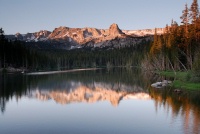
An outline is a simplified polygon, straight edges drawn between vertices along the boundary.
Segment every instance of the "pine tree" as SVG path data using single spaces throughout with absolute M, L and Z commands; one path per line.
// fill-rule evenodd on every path
M 153 41 L 154 39 L 153 44 L 150 50 L 151 55 L 152 54 L 156 54 L 158 52 L 159 48 L 158 44 L 159 45 L 158 43 L 161 43 L 159 41 L 161 40 L 158 41 L 157 29 L 155 28 L 154 37 Z
M 183 13 L 181 17 L 180 17 L 182 20 L 181 24 L 182 22 L 184 26 L 183 29 L 183 36 L 181 38 L 183 46 L 182 46 L 184 49 L 185 50 L 181 52 L 186 54 L 185 55 L 185 56 L 187 60 L 187 65 L 190 70 L 192 67 L 192 61 L 191 46 L 191 38 L 194 36 L 191 36 L 191 31 L 189 35 L 189 32 L 188 28 L 189 22 L 189 10 L 187 4 L 185 4 L 185 9 L 181 12 Z
M 190 16 L 189 14 L 191 21 L 191 23 L 195 25 L 196 28 L 196 26 L 197 19 L 199 15 L 199 11 L 198 7 L 199 9 L 198 5 L 198 1 L 197 0 L 193 0 L 193 2 L 190 8 Z
M 186 40 L 188 37 L 188 31 L 189 17 L 189 10 L 186 2 L 185 7 L 185 9 L 181 12 L 183 13 L 181 17 L 179 18 L 182 19 L 182 22 L 181 22 L 184 26 L 184 31 L 185 35 L 184 33 Z
M 2 65 L 2 61 L 3 62 L 3 66 L 5 69 L 5 37 L 4 32 L 2 28 L 0 28 L 0 69 Z
M 199 30 L 197 30 L 199 26 L 198 25 L 199 9 L 198 10 L 199 6 L 198 8 L 198 2 L 197 0 L 193 0 L 193 3 L 191 4 L 189 18 L 190 16 L 191 22 L 190 31 L 189 38 L 190 36 L 190 41 L 188 47 L 190 62 L 191 69 L 192 67 L 194 56 L 195 51 L 193 51 L 197 49 L 198 34 L 197 31 Z
M 191 4 L 189 18 L 190 16 L 191 21 L 191 25 L 192 23 L 191 28 L 190 37 L 193 42 L 192 41 L 192 45 L 196 46 L 195 43 L 196 45 L 198 38 L 198 34 L 200 34 L 196 32 L 200 30 L 196 30 L 199 28 L 198 22 L 199 14 L 199 9 L 198 2 L 197 0 L 193 0 L 193 3 Z
M 4 32 L 2 28 L 0 28 L 0 41 L 6 40 L 5 39 L 5 37 Z

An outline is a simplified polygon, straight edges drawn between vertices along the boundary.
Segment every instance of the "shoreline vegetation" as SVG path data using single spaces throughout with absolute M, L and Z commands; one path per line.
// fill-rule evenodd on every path
M 196 89 L 200 90 L 200 15 L 198 2 L 197 0 L 193 0 L 192 5 L 191 3 L 190 8 L 186 3 L 184 8 L 180 17 L 181 21 L 181 26 L 176 21 L 172 20 L 170 25 L 166 25 L 164 34 L 157 34 L 157 30 L 155 28 L 155 33 L 151 45 L 150 49 L 148 53 L 146 53 L 145 57 L 141 62 L 141 66 L 146 70 L 151 70 L 159 72 L 159 74 L 164 76 L 173 77 L 174 79 L 172 86 L 176 88 L 181 89 L 196 90 Z M 165 71 L 169 69 L 171 71 Z
M 199 90 L 200 88 L 200 84 L 199 82 L 195 82 L 191 80 L 192 78 L 192 74 L 193 76 L 192 72 L 189 71 L 187 72 L 182 71 L 181 73 L 181 71 L 177 72 L 173 72 L 172 70 L 170 71 L 159 71 L 155 73 L 158 74 L 162 76 L 164 76 L 169 78 L 173 78 L 174 80 L 172 84 L 171 85 L 172 87 L 177 88 L 181 90 L 183 89 L 190 90 Z

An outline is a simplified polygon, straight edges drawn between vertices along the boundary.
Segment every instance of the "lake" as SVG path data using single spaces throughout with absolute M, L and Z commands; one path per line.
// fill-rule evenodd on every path
M 0 133 L 3 134 L 61 134 L 200 134 L 200 91 L 184 91 L 180 93 L 176 93 L 172 88 L 168 87 L 157 89 L 150 86 L 153 82 L 164 80 L 166 78 L 145 73 L 140 70 L 136 69 L 115 68 L 109 70 L 105 69 L 71 72 L 55 74 L 36 75 L 14 74 L 0 74 Z

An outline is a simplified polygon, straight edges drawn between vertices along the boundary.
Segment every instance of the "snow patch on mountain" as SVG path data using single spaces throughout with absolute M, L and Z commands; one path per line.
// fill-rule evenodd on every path
M 141 30 L 123 30 L 124 33 L 128 35 L 142 36 L 153 35 L 155 34 L 155 29 L 145 29 Z M 165 31 L 165 29 L 163 28 L 156 28 L 157 35 L 158 33 L 159 35 L 164 33 Z
M 141 42 L 141 41 L 145 39 L 146 41 L 153 40 L 152 35 L 156 34 L 155 33 L 155 29 L 132 30 L 121 30 L 118 26 L 118 25 L 114 23 L 107 29 L 101 29 L 85 27 L 86 28 L 71 28 L 63 26 L 56 28 L 51 32 L 50 31 L 42 30 L 38 32 L 32 33 L 23 34 L 17 33 L 14 35 L 8 37 L 18 38 L 16 39 L 28 42 L 48 42 L 52 43 L 53 42 L 58 44 L 62 44 L 66 45 L 66 48 L 72 50 L 70 49 L 75 49 L 85 47 L 102 48 L 107 47 L 118 48 L 136 44 Z M 156 28 L 157 34 L 162 34 L 165 32 L 164 28 Z

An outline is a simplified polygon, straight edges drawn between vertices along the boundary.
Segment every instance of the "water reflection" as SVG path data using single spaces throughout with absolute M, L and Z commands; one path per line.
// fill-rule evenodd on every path
M 6 103 L 15 96 L 16 98 L 17 99 L 22 97 L 22 95 L 24 95 L 28 92 L 27 88 L 28 90 L 28 86 L 27 84 L 28 82 L 26 77 L 22 77 L 22 75 L 16 74 L 17 75 L 13 74 L 0 74 L 0 103 L 1 111 L 4 112 L 5 112 Z
M 129 70 L 118 68 L 111 70 L 104 70 L 86 71 L 61 74 L 33 76 L 28 76 L 20 74 L 0 75 L 0 105 L 2 113 L 6 113 L 6 104 L 13 98 L 20 102 L 21 97 L 26 97 L 30 99 L 36 99 L 40 101 L 53 101 L 59 104 L 61 104 L 67 107 L 68 104 L 85 103 L 106 102 L 107 100 L 111 105 L 115 107 L 119 107 L 121 101 L 126 100 L 134 99 L 141 100 L 153 101 L 155 105 L 149 109 L 155 109 L 155 114 L 162 112 L 160 116 L 170 118 L 170 123 L 175 126 L 177 126 L 177 122 L 181 124 L 181 130 L 177 131 L 180 133 L 193 133 L 195 134 L 200 133 L 200 91 L 193 92 L 185 91 L 180 94 L 173 92 L 173 89 L 168 88 L 162 89 L 155 89 L 150 87 L 151 83 L 151 77 L 141 73 L 140 70 Z M 168 122 L 166 121 L 166 127 Z M 119 115 L 122 116 L 127 116 L 125 115 Z M 141 117 L 144 115 L 140 115 Z M 151 124 L 151 120 L 149 123 Z
M 110 70 L 101 70 L 85 71 L 77 72 L 62 74 L 31 76 L 27 75 L 15 74 L 1 75 L 0 80 L 0 95 L 1 101 L 0 99 L 1 111 L 3 112 L 5 111 L 6 103 L 10 98 L 16 97 L 16 99 L 20 99 L 23 96 L 34 97 L 39 98 L 44 100 L 53 99 L 58 103 L 65 104 L 73 102 L 90 102 L 103 101 L 105 100 L 110 101 L 113 106 L 117 106 L 121 99 L 130 98 L 131 95 L 133 98 L 137 96 L 141 97 L 142 94 L 135 94 L 138 93 L 144 93 L 144 96 L 148 96 L 148 91 L 146 87 L 148 86 L 148 82 L 145 82 L 139 70 L 129 70 L 118 68 Z
M 190 91 L 185 91 L 182 93 L 178 93 L 178 94 L 171 89 L 161 90 L 155 89 L 151 89 L 149 95 L 154 99 L 155 107 L 155 108 L 157 112 L 160 108 L 164 108 L 166 114 L 171 115 L 172 122 L 174 122 L 173 120 L 181 116 L 182 120 L 182 129 L 183 129 L 185 134 L 193 133 L 194 134 L 198 134 L 200 131 L 200 92 L 197 91 L 193 92 L 195 91 L 188 92 Z
M 151 99 L 151 96 L 150 98 L 149 94 L 141 92 L 137 93 L 138 92 L 129 93 L 125 91 L 117 91 L 110 88 L 106 85 L 102 85 L 101 83 L 94 83 L 94 85 L 90 85 L 93 87 L 91 87 L 79 84 L 75 89 L 70 90 L 70 92 L 67 91 L 69 90 L 59 90 L 47 91 L 38 89 L 34 92 L 32 93 L 34 97 L 35 97 L 40 100 L 46 101 L 51 99 L 61 104 L 67 104 L 77 102 L 83 102 L 92 103 L 100 101 L 110 101 L 110 103 L 114 106 L 118 106 L 121 100 L 124 99 Z

